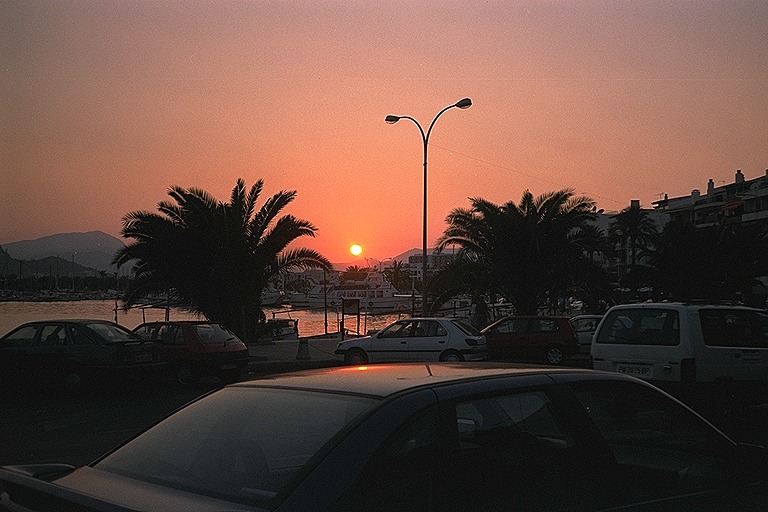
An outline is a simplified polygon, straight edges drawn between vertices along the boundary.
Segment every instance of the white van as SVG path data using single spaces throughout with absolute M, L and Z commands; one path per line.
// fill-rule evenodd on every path
M 609 310 L 600 323 L 594 336 L 591 351 L 594 369 L 626 373 L 649 381 L 673 383 L 768 381 L 768 311 L 736 306 L 670 303 L 644 303 L 615 306 Z

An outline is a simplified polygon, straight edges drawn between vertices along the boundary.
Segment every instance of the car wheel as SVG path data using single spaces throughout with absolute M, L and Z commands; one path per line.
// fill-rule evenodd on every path
M 553 346 L 547 349 L 545 356 L 547 363 L 554 365 L 558 365 L 562 363 L 565 358 L 565 356 L 561 348 Z
M 440 361 L 449 362 L 456 362 L 463 361 L 462 356 L 458 353 L 454 351 L 447 351 L 442 353 L 440 357 Z
M 82 389 L 83 385 L 83 378 L 81 372 L 77 369 L 72 368 L 66 371 L 63 378 L 63 383 L 65 391 L 69 394 L 75 394 L 79 393 Z
M 345 363 L 353 365 L 367 364 L 368 358 L 366 354 L 363 350 L 357 349 L 351 349 L 345 356 Z
M 175 380 L 180 384 L 184 386 L 188 386 L 192 385 L 196 382 L 196 378 L 191 368 L 187 366 L 183 366 L 178 369 L 175 376 Z

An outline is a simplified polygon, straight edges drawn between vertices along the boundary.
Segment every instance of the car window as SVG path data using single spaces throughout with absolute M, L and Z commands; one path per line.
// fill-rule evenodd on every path
M 337 510 L 357 511 L 362 510 L 374 510 L 380 512 L 400 512 L 442 510 L 434 503 L 440 496 L 440 490 L 447 480 L 444 467 L 441 462 L 445 452 L 440 443 L 438 423 L 439 414 L 435 406 L 421 413 L 399 430 L 383 445 L 363 472 L 351 494 L 347 496 L 344 504 L 336 507 Z
M 535 319 L 530 322 L 530 332 L 555 332 L 559 330 L 559 325 L 555 320 L 549 319 Z
M 108 342 L 144 341 L 139 336 L 121 326 L 107 323 L 97 323 L 97 322 L 85 324 L 85 325 Z
M 97 343 L 85 332 L 77 326 L 69 326 L 69 338 L 72 344 L 77 345 L 93 345 Z
M 149 339 L 152 337 L 153 332 L 157 326 L 156 324 L 143 324 L 135 329 L 134 332 L 140 336 Z
M 405 337 L 409 336 L 414 323 L 413 321 L 400 321 L 387 327 L 381 331 L 378 335 L 378 337 L 385 338 L 394 338 Z
M 157 340 L 164 345 L 179 345 L 183 344 L 183 334 L 178 326 L 174 325 L 165 324 L 160 326 L 157 332 Z
M 499 322 L 497 325 L 490 329 L 490 332 L 502 334 L 507 333 L 518 334 L 527 332 L 528 326 L 528 319 L 512 318 Z
M 438 322 L 434 320 L 420 320 L 415 322 L 410 334 L 415 337 L 435 337 L 447 335 L 447 330 Z
M 705 345 L 715 346 L 768 348 L 768 315 L 754 311 L 719 309 L 700 309 L 699 314 L 701 321 L 702 332 Z
M 343 394 L 281 389 L 230 387 L 197 401 L 110 454 L 96 465 L 98 469 L 194 493 L 219 497 L 241 503 L 265 505 L 273 498 L 340 432 L 376 403 L 376 399 Z
M 472 336 L 478 336 L 482 335 L 479 329 L 463 320 L 458 319 L 454 319 L 450 322 L 459 328 L 464 334 Z
M 608 475 L 611 480 L 604 482 L 606 493 L 614 493 L 626 502 L 662 498 L 732 485 L 739 474 L 730 455 L 733 446 L 688 410 L 649 387 L 627 382 L 574 383 L 575 395 L 607 444 L 615 463 Z
M 197 334 L 202 343 L 207 344 L 221 344 L 236 340 L 236 336 L 218 324 L 193 324 L 192 327 Z
M 455 409 L 459 440 L 456 461 L 456 486 L 460 491 L 460 500 L 465 501 L 467 510 L 576 510 L 588 499 L 579 495 L 588 487 L 587 468 L 591 463 L 583 450 L 576 444 L 570 428 L 547 394 L 539 389 L 476 399 L 457 403 Z
M 609 312 L 603 325 L 596 334 L 595 343 L 601 343 L 651 345 L 678 345 L 680 341 L 680 333 L 679 316 L 677 310 L 662 308 L 640 308 L 636 309 L 622 309 Z
M 66 332 L 63 325 L 57 324 L 47 324 L 42 327 L 38 343 L 39 346 L 60 346 L 66 344 Z
M 572 321 L 572 325 L 577 332 L 590 332 L 594 331 L 596 327 L 597 321 L 593 319 L 578 319 Z
M 40 326 L 34 325 L 24 326 L 9 334 L 0 342 L 0 346 L 7 348 L 23 348 L 31 346 L 39 327 Z

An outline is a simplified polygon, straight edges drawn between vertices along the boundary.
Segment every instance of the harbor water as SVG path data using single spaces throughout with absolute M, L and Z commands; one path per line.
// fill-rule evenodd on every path
M 22 323 L 30 321 L 60 319 L 97 319 L 114 321 L 130 329 L 145 321 L 165 320 L 166 308 L 133 308 L 126 311 L 122 309 L 122 303 L 111 300 L 82 300 L 80 301 L 22 302 L 10 301 L 0 303 L 0 336 Z M 265 308 L 266 318 L 286 318 L 298 320 L 299 336 L 306 337 L 339 332 L 339 326 L 342 318 L 340 312 L 328 309 L 327 316 L 325 310 L 295 310 L 288 308 Z M 367 315 L 361 313 L 358 326 L 358 317 L 347 315 L 344 319 L 344 327 L 349 331 L 363 333 L 382 328 L 398 318 L 398 314 L 385 314 Z M 171 320 L 205 320 L 195 314 L 178 308 L 169 308 L 168 315 Z

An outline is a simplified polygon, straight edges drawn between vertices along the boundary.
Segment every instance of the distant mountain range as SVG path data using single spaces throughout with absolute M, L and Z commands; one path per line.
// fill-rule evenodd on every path
M 65 233 L 52 235 L 33 240 L 21 241 L 3 244 L 0 253 L 0 271 L 7 273 L 19 273 L 19 265 L 24 265 L 24 272 L 49 273 L 51 268 L 55 267 L 59 272 L 74 272 L 78 273 L 92 269 L 114 272 L 115 268 L 111 263 L 117 251 L 124 246 L 123 242 L 119 239 L 100 231 L 93 231 L 84 233 Z
M 114 272 L 115 268 L 111 263 L 117 251 L 124 246 L 123 241 L 102 231 L 92 231 L 83 233 L 77 232 L 56 234 L 33 240 L 19 241 L 0 245 L 0 274 L 17 274 L 26 273 L 46 274 L 55 272 L 60 273 L 86 273 L 91 270 Z M 334 263 L 334 269 L 341 270 L 354 265 L 361 267 L 379 265 L 379 259 L 360 259 L 344 263 Z M 407 263 L 409 256 L 422 253 L 420 249 L 412 249 L 391 259 Z M 391 260 L 385 259 L 383 266 L 389 264 Z

